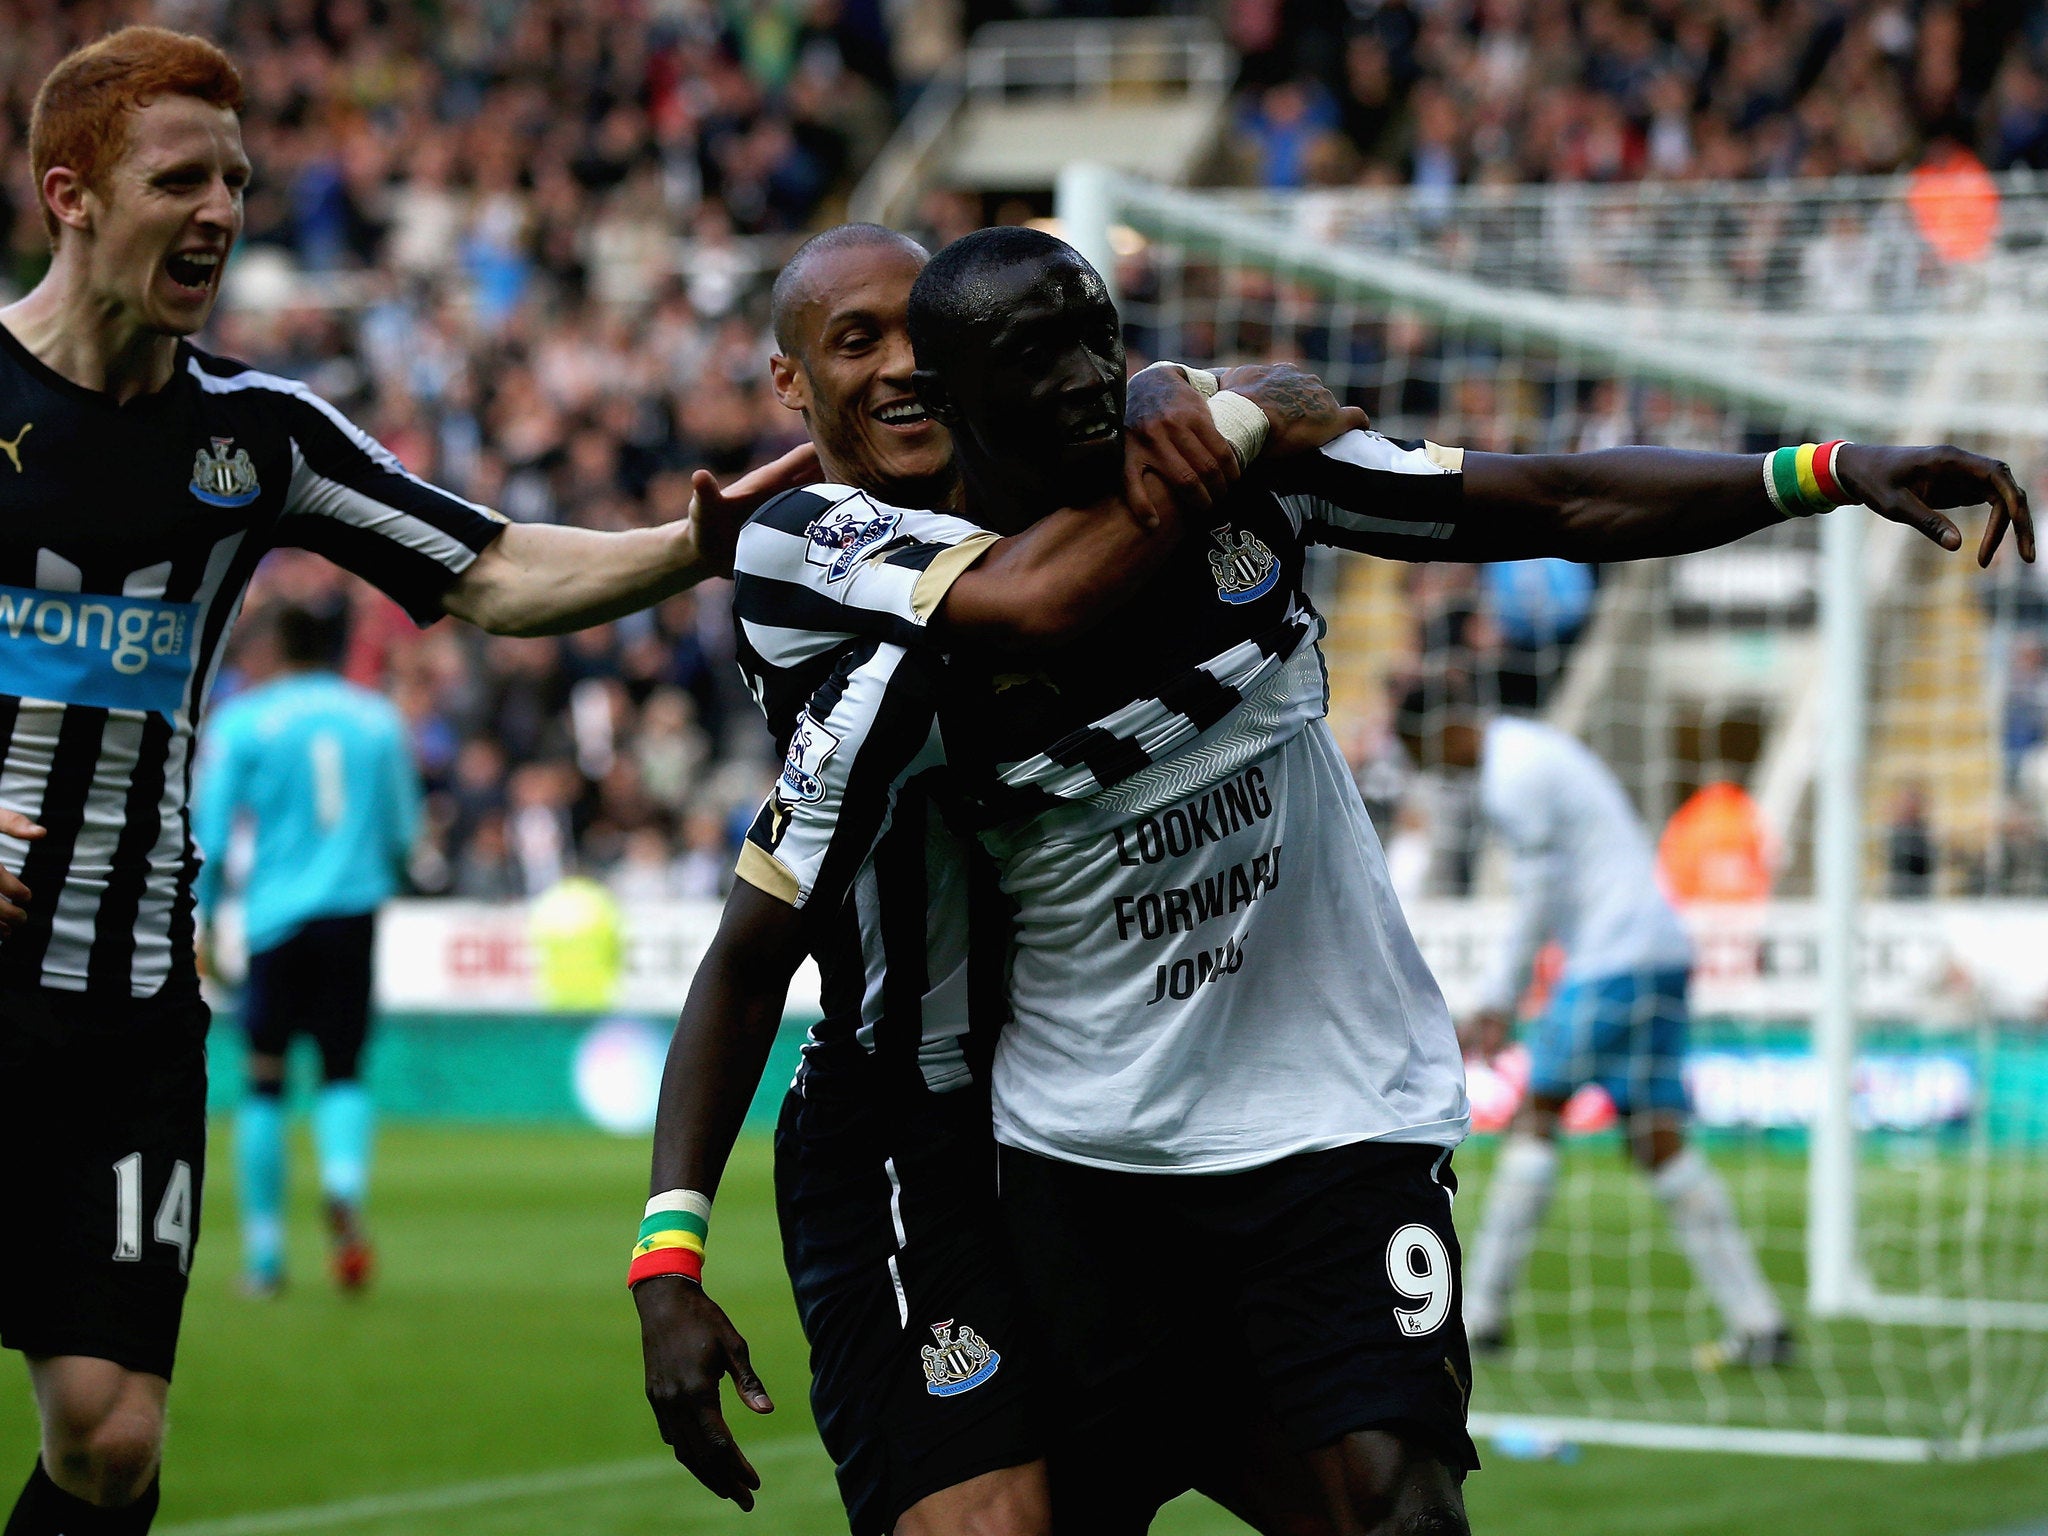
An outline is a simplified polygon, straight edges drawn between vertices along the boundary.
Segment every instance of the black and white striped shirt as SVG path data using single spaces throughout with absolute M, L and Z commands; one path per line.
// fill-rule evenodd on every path
M 858 1047 L 883 1068 L 885 1084 L 944 1093 L 983 1083 L 1002 1011 L 1007 931 L 992 863 L 975 842 L 953 786 L 938 725 L 939 658 L 916 644 L 951 583 L 996 537 L 948 514 L 885 507 L 850 487 L 820 486 L 786 495 L 761 510 L 742 533 L 736 558 L 735 603 L 742 668 L 785 754 L 781 775 L 751 830 L 737 869 L 743 879 L 805 912 L 808 947 L 820 966 L 822 1018 L 812 1033 L 811 1062 L 828 1071 L 838 1050 Z
M 188 824 L 194 733 L 254 566 L 273 546 L 315 550 L 382 588 L 423 625 L 441 616 L 441 594 L 503 527 L 497 515 L 425 484 L 305 386 L 180 344 L 170 385 L 124 405 L 57 375 L 0 325 L 0 806 L 39 820 L 48 834 L 32 845 L 0 837 L 0 857 L 34 892 L 27 923 L 0 943 L 0 986 L 139 998 L 194 984 L 191 884 L 199 862 Z
M 1192 529 L 1143 590 L 1078 641 L 1023 668 L 1001 659 L 975 665 L 972 656 L 957 657 L 948 692 L 948 725 L 957 764 L 975 768 L 974 791 L 992 824 L 1010 822 L 1057 804 L 1094 798 L 1183 748 L 1241 707 L 1290 664 L 1321 669 L 1314 642 L 1325 626 L 1303 590 L 1307 550 L 1319 544 L 1408 560 L 1459 560 L 1474 531 L 1475 515 L 1464 501 L 1461 450 L 1354 430 L 1311 454 L 1256 462 L 1201 526 Z M 1300 726 L 1297 715 L 1255 711 L 1243 718 L 1254 745 L 1272 745 Z
M 1448 1016 L 1400 916 L 1377 849 L 1321 719 L 1327 704 L 1316 615 L 1302 586 L 1306 548 L 1317 541 L 1404 559 L 1458 558 L 1483 514 L 1465 504 L 1459 451 L 1352 432 L 1313 455 L 1257 465 L 1133 600 L 1076 644 L 1029 664 L 953 653 L 938 684 L 941 745 L 973 792 L 1016 924 L 1009 1018 L 992 1075 L 999 1136 L 1045 1154 L 1104 1166 L 1221 1170 L 1370 1135 L 1455 1143 L 1464 1126 L 1462 1078 Z M 800 628 L 813 655 L 837 641 L 878 657 L 927 641 L 937 595 L 921 606 L 883 599 L 912 571 L 964 566 L 962 527 L 876 504 L 824 488 L 785 499 L 781 524 L 741 537 L 738 618 L 757 650 Z M 783 781 L 762 822 L 781 849 L 828 842 L 836 809 L 826 769 L 846 743 L 797 719 Z

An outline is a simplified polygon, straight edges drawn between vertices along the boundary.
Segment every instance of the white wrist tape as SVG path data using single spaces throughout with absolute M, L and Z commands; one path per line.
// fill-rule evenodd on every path
M 1140 375 L 1164 368 L 1174 370 L 1207 399 L 1213 422 L 1219 432 L 1231 445 L 1241 468 L 1248 466 L 1262 451 L 1269 429 L 1269 423 L 1263 410 L 1250 398 L 1232 391 L 1220 390 L 1218 377 L 1210 372 L 1175 362 L 1161 360 L 1140 371 Z
M 1217 429 L 1232 446 L 1241 468 L 1249 466 L 1258 457 L 1266 442 L 1269 426 L 1265 412 L 1249 397 L 1230 390 L 1223 390 L 1213 395 L 1208 402 L 1213 421 Z

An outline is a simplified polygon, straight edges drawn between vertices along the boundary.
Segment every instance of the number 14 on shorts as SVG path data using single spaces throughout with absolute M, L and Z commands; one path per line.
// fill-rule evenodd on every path
M 189 1272 L 192 1243 L 193 1192 L 191 1167 L 184 1159 L 176 1160 L 154 1218 L 153 1235 L 156 1241 L 177 1249 L 181 1274 Z M 112 1166 L 116 1182 L 116 1236 L 112 1258 L 117 1262 L 140 1262 L 143 1256 L 142 1233 L 143 1177 L 142 1155 L 138 1152 L 123 1157 Z

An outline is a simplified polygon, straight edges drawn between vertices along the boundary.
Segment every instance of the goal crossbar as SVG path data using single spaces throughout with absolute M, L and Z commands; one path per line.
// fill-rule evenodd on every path
M 1830 430 L 1889 437 L 1905 430 L 2048 436 L 2048 406 L 1976 400 L 1942 420 L 1930 422 L 1924 402 L 1909 411 L 1893 396 L 1755 368 L 1745 348 L 1728 345 L 1742 332 L 1783 342 L 1791 339 L 1778 318 L 1715 314 L 1713 338 L 1675 335 L 1665 307 L 1573 298 L 1495 284 L 1388 251 L 1305 243 L 1300 236 L 1211 197 L 1119 179 L 1110 196 L 1121 217 L 1147 236 L 1168 235 L 1186 247 L 1249 260 L 1318 287 L 1344 289 L 1401 305 L 1431 318 L 1450 318 L 1512 340 L 1565 349 L 1639 378 L 1675 384 L 1726 402 Z M 2015 327 L 2039 329 L 2023 315 L 1979 316 L 1956 324 L 1940 314 L 1886 317 L 1886 339 L 2011 341 Z

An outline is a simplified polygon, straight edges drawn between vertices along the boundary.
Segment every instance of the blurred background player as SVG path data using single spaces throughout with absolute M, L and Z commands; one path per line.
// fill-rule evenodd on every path
M 1714 1298 L 1727 1330 L 1713 1357 L 1721 1363 L 1782 1364 L 1791 1356 L 1791 1335 L 1717 1172 L 1684 1137 L 1689 1102 L 1682 1076 L 1688 1033 L 1687 991 L 1693 955 L 1688 935 L 1657 883 L 1653 844 L 1614 774 L 1579 740 L 1535 720 L 1481 712 L 1471 672 L 1449 668 L 1403 697 L 1397 723 L 1408 750 L 1423 767 L 1476 772 L 1485 826 L 1509 851 L 1515 908 L 1508 937 L 1494 957 L 1477 1008 L 1460 1026 L 1463 1046 L 1490 1061 L 1506 1043 L 1515 1004 L 1527 988 L 1540 950 L 1554 940 L 1565 960 L 1549 1005 L 1530 1030 L 1530 1088 L 1500 1155 L 1466 1270 L 1465 1321 L 1475 1352 L 1503 1349 L 1512 1295 L 1555 1190 L 1559 1118 L 1569 1097 L 1590 1082 L 1606 1090 L 1625 1126 L 1629 1154 L 1649 1179 L 1698 1278 Z
M 346 619 L 286 605 L 270 625 L 276 674 L 228 703 L 211 722 L 195 797 L 195 835 L 207 857 L 197 890 L 204 911 L 212 911 L 237 824 L 247 827 L 254 845 L 243 892 L 249 959 L 240 1012 L 249 1047 L 248 1091 L 237 1122 L 237 1158 L 243 1218 L 245 1288 L 253 1295 L 274 1295 L 283 1284 L 286 1177 L 285 1076 L 287 1049 L 294 1035 L 310 1036 L 321 1054 L 321 1085 L 314 1103 L 313 1130 L 336 1281 L 344 1290 L 358 1290 L 369 1278 L 372 1254 L 361 1227 L 372 1148 L 372 1106 L 361 1078 L 361 1061 L 371 1020 L 376 911 L 400 887 L 419 821 L 421 789 L 403 718 L 387 699 L 337 676 Z

